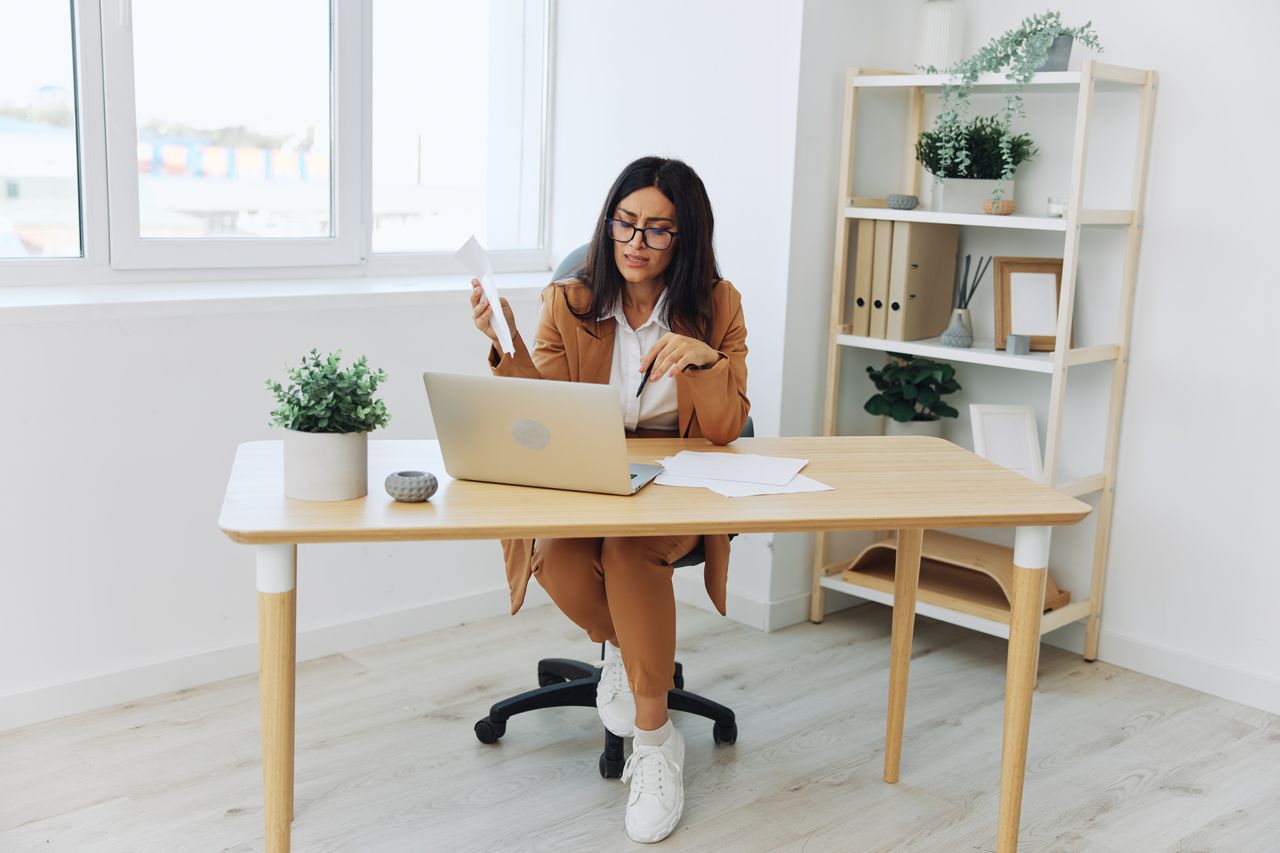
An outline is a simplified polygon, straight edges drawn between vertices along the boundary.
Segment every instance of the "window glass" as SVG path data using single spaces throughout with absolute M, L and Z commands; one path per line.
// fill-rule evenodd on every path
M 375 0 L 373 8 L 372 103 L 373 248 L 374 252 L 453 252 L 473 233 L 489 249 L 535 249 L 539 247 L 541 206 L 542 90 L 544 4 L 517 0 L 460 3 L 447 0 Z
M 18 26 L 0 26 L 0 259 L 35 257 L 77 257 L 82 254 L 72 19 L 70 2 L 24 2 L 20 0 L 0 0 L 0 21 L 22 23 Z
M 140 229 L 142 238 L 323 237 L 332 236 L 330 77 L 330 8 L 327 0 L 223 0 L 214 4 L 194 4 L 161 0 L 133 0 L 132 14 Z

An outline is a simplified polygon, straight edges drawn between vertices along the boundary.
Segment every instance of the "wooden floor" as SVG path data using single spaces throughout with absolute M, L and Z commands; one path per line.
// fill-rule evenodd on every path
M 736 746 L 714 746 L 709 721 L 676 717 L 688 743 L 685 817 L 663 851 L 886 851 L 994 850 L 1005 642 L 922 618 L 917 628 L 900 784 L 881 782 L 889 629 L 888 609 L 870 605 L 766 635 L 696 609 L 681 607 L 680 650 L 690 688 L 734 707 L 741 735 Z M 623 831 L 624 785 L 597 775 L 602 730 L 592 709 L 556 709 L 514 718 L 499 745 L 478 744 L 471 727 L 494 700 L 535 685 L 535 661 L 542 656 L 592 657 L 596 649 L 552 608 L 543 607 L 302 664 L 298 667 L 297 786 L 294 845 L 296 851 L 610 851 L 643 848 L 628 841 Z M 1021 850 L 1117 853 L 1280 850 L 1280 717 L 1045 647 L 1032 724 Z M 0 850 L 78 853 L 258 851 L 262 844 L 256 679 L 244 677 L 0 734 Z

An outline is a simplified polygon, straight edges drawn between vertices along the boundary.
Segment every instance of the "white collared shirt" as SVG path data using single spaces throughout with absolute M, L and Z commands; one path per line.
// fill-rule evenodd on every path
M 616 306 L 612 315 L 616 320 L 610 382 L 619 394 L 625 429 L 632 430 L 640 428 L 678 432 L 676 380 L 665 375 L 658 381 L 652 376 L 638 399 L 635 395 L 643 377 L 640 367 L 644 356 L 670 329 L 663 320 L 668 292 L 664 288 L 647 320 L 637 330 L 631 328 L 620 303 Z

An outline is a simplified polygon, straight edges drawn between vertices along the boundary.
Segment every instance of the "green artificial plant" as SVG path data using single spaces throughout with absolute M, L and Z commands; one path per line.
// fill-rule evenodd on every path
M 872 415 L 886 415 L 899 422 L 932 421 L 945 417 L 956 418 L 959 414 L 958 410 L 942 401 L 942 396 L 960 390 L 961 386 L 954 380 L 955 368 L 949 364 L 918 356 L 888 353 L 892 360 L 877 371 L 869 365 L 866 370 L 879 393 L 868 399 L 863 408 Z
M 941 131 L 928 130 L 921 133 L 916 145 L 916 157 L 929 173 L 939 178 L 962 178 L 996 180 L 1005 178 L 1006 152 L 1011 164 L 1009 174 L 1022 163 L 1030 159 L 1038 152 L 1028 134 L 1010 135 L 1003 129 L 997 116 L 978 116 L 962 129 L 962 143 L 965 149 L 963 163 L 958 159 L 945 161 L 941 152 Z
M 266 380 L 266 385 L 275 395 L 277 406 L 271 413 L 272 424 L 296 431 L 316 433 L 346 433 L 369 432 L 388 423 L 389 415 L 382 400 L 373 399 L 378 385 L 388 378 L 383 369 L 371 372 L 363 355 L 346 370 L 340 368 L 341 350 L 321 357 L 314 348 L 308 356 L 304 356 L 299 366 L 284 365 L 290 382 L 287 387 L 271 379 Z
M 991 40 L 974 54 L 945 69 L 928 66 L 920 69 L 929 74 L 945 73 L 951 78 L 942 87 L 940 108 L 931 142 L 936 149 L 939 172 L 934 172 L 937 180 L 943 180 L 946 175 L 967 175 L 970 169 L 970 153 L 966 138 L 968 127 L 965 123 L 970 94 L 981 73 L 1003 73 L 1009 84 L 1005 91 L 1005 104 L 997 120 L 1002 135 L 998 144 L 1001 152 L 1002 167 L 998 180 L 1011 180 L 1016 164 L 1014 156 L 1016 138 L 1011 133 L 1013 119 L 1024 115 L 1021 91 L 1044 62 L 1055 39 L 1067 35 L 1100 53 L 1102 48 L 1090 21 L 1079 27 L 1067 27 L 1062 24 L 1060 11 L 1047 11 L 1022 20 L 1020 25 Z M 1003 190 L 998 188 L 993 192 L 992 201 L 999 201 Z

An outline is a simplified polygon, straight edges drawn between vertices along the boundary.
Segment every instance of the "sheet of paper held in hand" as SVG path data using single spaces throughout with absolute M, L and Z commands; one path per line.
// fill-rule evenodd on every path
M 675 456 L 657 460 L 665 468 L 655 482 L 660 485 L 707 488 L 727 497 L 741 497 L 757 495 L 807 492 L 829 490 L 831 487 L 798 473 L 809 460 L 781 457 L 771 457 L 754 454 L 737 454 L 691 451 L 682 451 Z
M 497 337 L 501 351 L 514 356 L 512 335 L 501 306 L 499 294 L 493 274 L 492 268 L 486 253 L 474 236 L 471 236 L 457 252 L 454 256 L 472 276 L 480 281 L 483 293 L 492 309 L 490 323 Z

